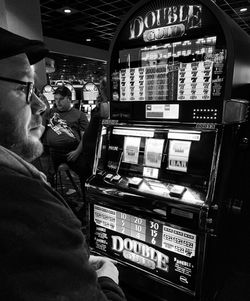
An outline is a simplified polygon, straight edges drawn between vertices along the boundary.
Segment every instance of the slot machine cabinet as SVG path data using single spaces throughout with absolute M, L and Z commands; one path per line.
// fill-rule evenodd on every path
M 170 1 L 156 0 L 141 2 L 130 11 L 119 27 L 111 45 L 108 73 L 110 108 L 110 119 L 103 120 L 98 137 L 93 174 L 86 183 L 87 218 L 89 222 L 87 232 L 91 251 L 117 260 L 120 272 L 120 282 L 129 300 L 210 301 L 215 299 L 222 286 L 234 253 L 234 258 L 240 256 L 232 238 L 241 234 L 231 209 L 239 192 L 236 184 L 241 180 L 240 168 L 237 163 L 241 153 L 241 147 L 248 125 L 248 92 L 246 88 L 250 80 L 250 57 L 248 53 L 250 42 L 248 35 L 231 20 L 211 1 L 176 0 Z
M 91 82 L 87 82 L 83 87 L 82 93 L 83 95 L 82 99 L 83 97 L 82 109 L 87 115 L 89 120 L 90 120 L 91 114 L 92 109 L 94 109 L 96 105 L 96 101 L 99 95 L 99 91 L 98 87 L 95 83 Z

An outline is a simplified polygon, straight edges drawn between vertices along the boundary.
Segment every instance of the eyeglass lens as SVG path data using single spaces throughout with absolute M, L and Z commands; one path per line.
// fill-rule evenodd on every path
M 26 100 L 28 104 L 31 102 L 31 98 L 35 88 L 33 83 L 28 83 L 27 88 L 27 97 L 26 95 L 27 99 Z

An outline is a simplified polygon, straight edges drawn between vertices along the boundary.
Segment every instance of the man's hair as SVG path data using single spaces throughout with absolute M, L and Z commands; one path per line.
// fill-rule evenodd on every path
M 28 39 L 21 36 L 15 34 L 5 29 L 0 27 L 0 60 L 3 59 L 23 53 L 25 53 L 27 56 L 31 65 L 34 64 L 42 59 L 47 56 L 49 52 L 44 43 L 40 41 Z
M 61 86 L 59 87 L 55 90 L 54 94 L 59 94 L 64 97 L 66 97 L 66 96 L 70 98 L 71 98 L 72 94 L 70 90 L 65 86 Z

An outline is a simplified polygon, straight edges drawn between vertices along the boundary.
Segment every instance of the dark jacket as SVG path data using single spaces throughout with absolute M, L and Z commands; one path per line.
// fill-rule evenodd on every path
M 62 197 L 48 185 L 43 174 L 31 165 L 12 152 L 0 146 L 0 238 L 1 242 L 0 253 L 0 300 L 11 301 L 64 301 L 125 300 L 123 293 L 119 287 L 111 279 L 104 277 L 97 279 L 96 273 L 88 263 L 89 251 L 80 228 L 80 224 Z

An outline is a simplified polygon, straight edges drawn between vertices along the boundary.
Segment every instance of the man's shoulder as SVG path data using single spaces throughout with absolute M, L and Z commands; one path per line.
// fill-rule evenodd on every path
M 28 204 L 32 207 L 40 207 L 46 204 L 45 208 L 54 208 L 55 206 L 66 209 L 67 205 L 61 196 L 52 188 L 41 179 L 30 177 L 32 176 L 25 175 L 17 171 L 13 170 L 9 168 L 3 167 L 0 171 L 0 183 L 1 181 L 0 190 L 0 194 L 2 197 L 2 199 L 12 203 Z M 1 202 L 1 206 L 4 204 Z
M 4 185 L 0 185 L 0 191 L 5 191 L 9 190 L 14 192 L 12 193 L 17 193 L 17 191 L 22 191 L 22 190 L 27 193 L 31 193 L 34 189 L 35 194 L 40 193 L 41 190 L 46 190 L 47 186 L 49 187 L 50 186 L 46 183 L 45 179 L 39 178 L 39 175 L 36 177 L 29 175 L 28 173 L 26 174 L 18 170 L 13 168 L 13 169 L 6 166 L 0 166 L 0 182 Z M 4 184 L 9 184 L 5 186 Z
M 35 185 L 39 185 L 43 182 L 42 179 L 34 178 L 19 171 L 5 166 L 1 166 L 0 169 L 0 180 L 2 184 L 7 183 L 9 183 L 9 186 L 1 185 L 0 190 L 1 191 L 9 189 L 14 191 L 12 192 L 14 192 L 20 189 L 24 189 L 26 192 L 27 187 L 28 186 L 24 187 L 25 183 L 29 183 L 31 185 L 27 188 L 31 188 L 28 190 L 31 191 L 34 184 Z M 14 187 L 15 189 L 12 188 Z

